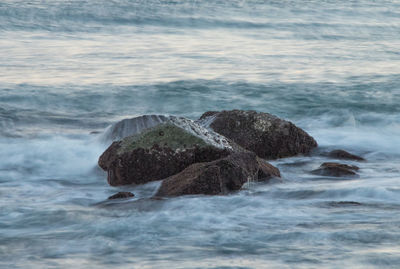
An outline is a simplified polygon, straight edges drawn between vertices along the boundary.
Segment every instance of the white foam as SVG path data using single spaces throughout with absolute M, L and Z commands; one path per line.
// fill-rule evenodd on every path
M 194 135 L 202 139 L 207 142 L 207 143 L 219 148 L 227 148 L 232 149 L 231 145 L 225 137 L 213 131 L 201 126 L 194 121 L 186 118 L 170 116 L 170 121 L 179 127 L 183 128 L 184 129 Z
M 0 164 L 0 170 L 7 171 L 2 173 L 17 178 L 30 178 L 33 174 L 37 177 L 55 178 L 60 177 L 68 177 L 90 173 L 90 172 L 97 164 L 97 159 L 104 149 L 103 145 L 93 142 L 89 136 L 84 138 L 78 137 L 53 136 L 53 137 L 44 136 L 33 139 L 10 139 L 6 138 L 0 140 L 0 146 L 2 149 L 0 152 L 0 158 L 2 161 Z

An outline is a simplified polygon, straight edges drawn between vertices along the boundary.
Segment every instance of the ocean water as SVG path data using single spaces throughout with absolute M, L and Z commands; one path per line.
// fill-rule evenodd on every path
M 34 0 L 28 1 L 0 0 L 0 268 L 346 268 L 400 268 L 400 2 L 396 0 L 323 1 L 191 0 L 162 1 L 158 0 Z M 310 157 L 301 156 L 273 161 L 281 170 L 284 179 L 282 184 L 249 184 L 242 191 L 226 196 L 189 196 L 157 201 L 149 199 L 161 183 L 155 182 L 141 186 L 113 187 L 106 185 L 106 175 L 97 166 L 97 158 L 107 147 L 93 132 L 103 132 L 107 126 L 121 119 L 150 113 L 178 115 L 196 119 L 205 111 L 237 108 L 268 112 L 292 121 L 316 138 L 322 151 L 340 148 L 362 156 L 368 160 L 362 163 L 346 162 L 361 167 L 359 179 L 342 179 L 310 175 L 310 171 L 329 159 L 316 154 Z M 121 190 L 134 192 L 136 198 L 108 203 L 107 197 Z

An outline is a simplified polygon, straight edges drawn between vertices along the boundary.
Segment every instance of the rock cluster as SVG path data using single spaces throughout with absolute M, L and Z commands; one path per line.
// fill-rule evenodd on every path
M 280 178 L 280 170 L 269 163 L 264 159 L 274 159 L 310 153 L 313 148 L 317 147 L 317 142 L 303 130 L 291 123 L 270 114 L 252 111 L 232 110 L 233 111 L 206 112 L 196 121 L 174 116 L 152 115 L 147 115 L 121 121 L 110 127 L 103 135 L 103 141 L 114 141 L 100 157 L 98 163 L 101 168 L 107 172 L 108 183 L 113 186 L 132 184 L 142 184 L 152 181 L 163 180 L 155 197 L 165 197 L 194 194 L 204 194 L 209 195 L 224 194 L 238 190 L 248 181 L 267 181 L 271 178 Z M 356 167 L 348 167 L 338 164 L 323 164 L 323 165 L 312 173 L 343 175 L 354 173 Z M 346 159 L 354 156 L 340 152 L 335 154 Z M 117 193 L 114 198 L 126 197 L 123 194 Z

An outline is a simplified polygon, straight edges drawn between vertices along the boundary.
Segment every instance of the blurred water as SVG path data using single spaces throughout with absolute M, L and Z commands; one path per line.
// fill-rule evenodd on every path
M 4 1 L 0 1 L 0 268 L 102 268 L 111 266 L 121 268 L 398 268 L 400 263 L 400 198 L 400 1 L 241 1 L 195 0 L 169 1 L 88 0 L 60 1 Z M 225 197 L 187 197 L 158 201 L 149 200 L 160 182 L 137 187 L 114 188 L 107 185 L 104 173 L 97 168 L 97 158 L 108 145 L 102 144 L 91 132 L 102 131 L 110 124 L 123 118 L 147 114 L 172 114 L 197 119 L 204 111 L 234 108 L 266 111 L 291 120 L 315 137 L 322 150 L 342 148 L 364 156 L 369 162 L 356 164 L 361 167 L 359 179 L 336 179 L 314 176 L 307 173 L 328 159 L 319 156 L 290 158 L 272 162 L 280 168 L 284 178 L 284 184 L 252 184 L 242 191 Z M 106 198 L 119 190 L 133 191 L 137 197 L 123 202 L 105 202 Z

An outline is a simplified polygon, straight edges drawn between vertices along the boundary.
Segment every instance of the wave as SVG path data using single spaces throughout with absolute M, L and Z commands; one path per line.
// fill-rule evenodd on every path
M 56 135 L 52 135 L 43 135 L 28 139 L 24 138 L 0 138 L 0 145 L 2 149 L 0 153 L 1 165 L 0 163 L 1 178 L 9 180 L 20 180 L 27 181 L 28 179 L 37 180 L 42 178 L 51 179 L 63 178 L 67 175 L 71 179 L 94 173 L 92 169 L 97 166 L 97 159 L 104 149 L 104 145 L 97 143 L 93 136 L 87 136 Z
M 293 29 L 311 29 L 320 28 L 324 29 L 322 36 L 355 38 L 354 33 L 361 34 L 357 29 L 361 27 L 377 34 L 384 32 L 395 34 L 399 27 L 392 23 L 399 15 L 396 8 L 398 4 L 391 2 L 392 8 L 388 10 L 382 10 L 376 9 L 373 2 L 366 1 L 359 3 L 358 10 L 351 6 L 351 13 L 346 4 L 340 9 L 328 3 L 316 6 L 310 3 L 306 5 L 300 1 L 293 1 L 286 3 L 278 3 L 274 1 L 231 1 L 227 2 L 213 1 L 197 1 L 193 0 L 179 1 L 160 1 L 156 0 L 148 1 L 126 1 L 122 0 L 112 1 L 95 1 L 81 0 L 77 1 L 44 1 L 27 3 L 23 1 L 7 1 L 0 3 L 0 30 L 35 30 L 72 32 L 77 31 L 97 31 L 116 26 L 151 26 L 181 28 L 226 28 L 249 29 L 274 29 L 280 31 L 293 31 Z M 318 18 L 309 19 L 315 8 L 330 15 L 331 21 Z M 368 17 L 372 11 L 379 20 L 360 23 L 362 18 Z M 349 24 L 355 24 L 356 28 L 349 28 Z
M 4 130 L 57 128 L 82 129 L 86 132 L 103 130 L 106 126 L 123 118 L 138 116 L 145 114 L 169 114 L 196 119 L 205 111 L 227 109 L 250 109 L 268 112 L 293 121 L 306 129 L 325 136 L 329 140 L 340 133 L 349 135 L 356 130 L 360 130 L 359 135 L 366 138 L 375 132 L 378 137 L 381 133 L 387 138 L 400 131 L 400 93 L 400 76 L 388 76 L 383 80 L 375 82 L 350 81 L 345 85 L 325 83 L 285 83 L 263 84 L 244 82 L 234 82 L 215 80 L 191 80 L 157 84 L 124 86 L 112 85 L 100 85 L 76 86 L 72 85 L 52 86 L 40 86 L 21 84 L 0 87 L 0 123 Z

